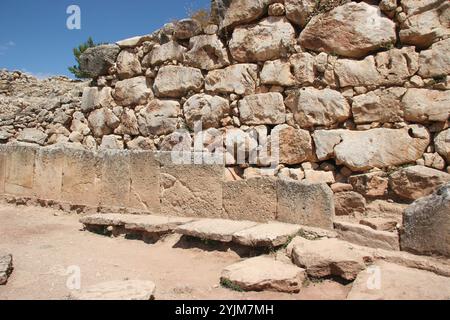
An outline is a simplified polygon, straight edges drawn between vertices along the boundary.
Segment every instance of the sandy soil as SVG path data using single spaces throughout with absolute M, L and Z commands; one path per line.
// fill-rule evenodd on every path
M 68 277 L 66 273 L 70 266 L 79 266 L 81 271 L 81 286 L 85 287 L 107 281 L 128 279 L 151 280 L 157 284 L 156 299 L 338 299 L 345 299 L 350 289 L 349 285 L 345 286 L 341 284 L 327 280 L 320 283 L 312 283 L 296 295 L 268 292 L 254 292 L 244 293 L 232 291 L 219 286 L 221 269 L 242 259 L 243 252 L 229 248 L 208 248 L 203 244 L 185 240 L 176 235 L 172 235 L 154 244 L 147 244 L 141 241 L 109 238 L 83 231 L 76 215 L 69 215 L 52 209 L 33 207 L 18 207 L 0 204 L 0 253 L 12 253 L 14 260 L 14 271 L 6 286 L 0 286 L 0 300 L 25 299 L 66 299 L 70 292 L 66 285 Z

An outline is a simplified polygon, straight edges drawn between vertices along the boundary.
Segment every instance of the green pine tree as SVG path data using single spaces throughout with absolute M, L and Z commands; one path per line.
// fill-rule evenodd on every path
M 92 38 L 93 37 L 89 37 L 87 41 L 76 48 L 73 49 L 73 53 L 78 64 L 68 68 L 69 71 L 78 79 L 86 79 L 91 77 L 87 74 L 81 71 L 80 66 L 80 58 L 81 54 L 87 50 L 89 48 L 91 48 L 97 46 L 94 42 Z

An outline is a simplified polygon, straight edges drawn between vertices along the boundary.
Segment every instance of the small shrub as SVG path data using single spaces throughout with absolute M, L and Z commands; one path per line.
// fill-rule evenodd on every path
M 229 289 L 233 291 L 242 292 L 244 291 L 240 286 L 227 279 L 221 278 L 221 282 L 220 283 L 222 287 Z

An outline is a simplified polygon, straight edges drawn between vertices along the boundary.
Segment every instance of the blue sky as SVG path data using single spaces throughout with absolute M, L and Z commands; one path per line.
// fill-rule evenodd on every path
M 147 34 L 159 28 L 165 23 L 178 19 L 186 17 L 189 9 L 209 8 L 210 0 L 104 0 L 0 0 L 0 69 L 5 68 L 11 70 L 22 70 L 40 77 L 52 75 L 62 75 L 71 76 L 66 67 L 76 64 L 71 50 L 92 35 L 95 42 L 113 42 L 133 36 Z M 68 5 L 78 5 L 81 10 L 81 30 L 67 30 L 66 21 L 69 16 L 66 12 Z

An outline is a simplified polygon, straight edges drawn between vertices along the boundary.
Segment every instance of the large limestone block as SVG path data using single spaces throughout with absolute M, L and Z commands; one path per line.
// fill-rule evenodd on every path
M 300 26 L 305 27 L 314 11 L 317 5 L 317 1 L 313 0 L 285 0 L 284 3 L 285 4 L 286 16 L 291 22 Z
M 239 105 L 240 119 L 242 124 L 251 125 L 258 125 L 263 124 L 272 125 L 284 123 L 286 118 L 285 107 L 283 97 L 280 93 L 263 93 L 259 94 L 251 95 L 245 97 L 239 101 Z
M 332 276 L 340 277 L 346 280 L 354 280 L 360 272 L 366 268 L 365 261 L 366 255 L 351 244 L 337 239 L 323 239 L 313 241 L 298 237 L 291 242 L 292 251 L 291 256 L 294 263 L 298 266 L 305 269 L 309 276 L 320 278 Z
M 174 30 L 173 34 L 175 38 L 181 40 L 185 40 L 193 37 L 196 36 L 201 33 L 202 29 L 201 24 L 198 20 L 190 18 L 186 18 L 188 19 L 183 19 L 178 21 L 174 23 Z
M 385 123 L 403 122 L 403 107 L 401 100 L 406 91 L 406 89 L 398 87 L 392 87 L 383 90 L 379 89 L 371 92 L 353 97 L 352 112 L 355 123 L 360 124 L 376 122 Z
M 352 186 L 355 191 L 361 194 L 366 197 L 383 197 L 387 192 L 389 182 L 386 173 L 382 171 L 376 171 L 374 172 L 370 172 L 365 174 L 353 175 L 348 178 L 348 181 Z
M 234 93 L 240 95 L 247 95 L 255 93 L 256 85 L 258 78 L 258 66 L 255 64 L 236 64 L 223 69 L 210 71 L 206 77 L 205 82 L 205 89 L 209 92 L 227 94 Z
M 235 220 L 248 220 L 262 222 L 272 221 L 276 219 L 277 209 L 277 199 L 276 180 L 268 177 L 261 178 L 255 178 L 246 180 L 225 182 L 223 184 L 223 208 L 225 217 Z
M 102 109 L 97 109 L 93 111 L 89 114 L 88 119 L 89 128 L 95 137 L 101 138 L 105 135 L 112 134 L 114 130 L 120 125 L 120 119 L 115 115 L 111 109 L 107 108 L 100 108 Z
M 419 54 L 415 51 L 415 47 L 404 47 L 400 49 L 395 48 L 390 50 L 378 53 L 375 57 L 376 65 L 381 77 L 380 84 L 383 85 L 401 85 L 412 76 L 415 75 L 419 68 Z
M 155 92 L 158 97 L 166 97 L 179 98 L 184 96 L 190 91 L 199 92 L 203 86 L 204 80 L 203 76 L 200 70 L 195 68 L 178 66 L 164 66 L 159 71 L 154 84 L 154 88 Z
M 301 231 L 301 226 L 298 225 L 273 222 L 272 223 L 260 224 L 254 227 L 237 232 L 233 236 L 233 241 L 242 245 L 256 247 L 266 247 L 275 248 L 286 244 Z
M 312 128 L 316 126 L 330 126 L 334 124 L 345 122 L 350 116 L 350 107 L 347 101 L 340 92 L 329 89 L 318 90 L 313 87 L 305 87 L 307 88 L 298 89 L 290 92 L 285 102 L 287 107 L 293 112 L 294 118 L 301 128 Z
M 132 50 L 122 50 L 117 58 L 117 73 L 120 79 L 126 79 L 138 76 L 138 75 L 142 74 L 142 70 L 141 65 L 137 56 Z
M 364 2 L 357 3 L 353 2 L 349 2 L 330 11 L 316 16 L 312 18 L 300 35 L 300 44 L 305 48 L 316 51 L 336 54 L 347 57 L 357 58 L 361 58 L 396 41 L 396 32 L 395 23 L 383 15 L 377 6 L 372 6 Z
M 296 80 L 291 70 L 291 64 L 289 61 L 285 61 L 280 59 L 272 61 L 265 61 L 264 65 L 260 75 L 261 79 L 261 83 L 267 85 L 288 86 L 292 86 L 296 84 Z
M 317 227 L 325 229 L 333 229 L 333 223 L 335 212 L 333 197 L 333 193 L 329 187 L 325 184 L 313 184 L 294 181 L 283 180 L 279 179 L 277 187 L 277 196 L 278 200 L 277 207 L 277 220 L 281 222 L 297 224 L 313 227 Z
M 298 267 L 292 264 L 276 260 L 272 257 L 266 256 L 261 256 L 242 261 L 227 267 L 222 271 L 221 282 L 229 282 L 243 290 L 248 291 L 271 291 L 293 293 L 299 292 L 306 278 L 305 270 Z
M 101 165 L 101 171 L 100 194 L 99 202 L 100 206 L 112 208 L 117 207 L 123 208 L 124 207 L 128 207 L 130 192 L 130 160 L 129 153 L 125 151 L 107 150 L 102 150 L 98 155 Z
M 335 208 L 335 212 L 336 216 L 353 216 L 357 214 L 364 214 L 366 207 L 366 201 L 364 197 L 360 194 L 356 192 L 350 191 L 344 191 L 342 192 L 338 192 L 334 194 Z
M 450 164 L 450 128 L 439 133 L 436 137 L 434 141 L 435 146 L 436 150 L 441 156 L 445 158 L 448 164 Z
M 57 201 L 61 199 L 62 185 L 62 178 L 64 162 L 64 151 L 65 149 L 57 147 L 47 147 L 45 148 L 40 148 L 36 153 L 34 176 L 34 184 L 33 189 L 35 197 L 39 199 L 52 200 Z
M 118 105 L 125 106 L 130 106 L 146 104 L 149 99 L 150 101 L 153 97 L 153 93 L 147 82 L 146 77 L 142 76 L 124 80 L 117 82 L 113 95 Z
M 317 69 L 315 65 L 315 57 L 311 54 L 307 52 L 300 53 L 294 54 L 288 59 L 291 65 L 291 69 L 297 84 L 304 85 L 312 85 L 316 79 L 317 74 L 316 73 Z
M 283 164 L 292 165 L 314 160 L 312 141 L 309 131 L 301 129 L 296 129 L 286 124 L 275 126 L 271 132 L 271 142 L 276 143 L 275 139 L 278 138 L 279 158 L 279 162 Z
M 338 59 L 334 66 L 334 71 L 340 86 L 342 87 L 355 86 L 367 86 L 376 85 L 381 82 L 381 77 L 376 66 L 374 56 L 369 56 L 362 60 L 342 59 Z
M 278 59 L 288 54 L 295 43 L 295 30 L 285 17 L 269 17 L 262 20 L 257 24 L 253 25 L 238 27 L 234 30 L 229 46 L 231 54 L 236 61 L 241 62 L 254 62 L 272 60 Z
M 420 254 L 436 254 L 450 257 L 450 185 L 448 182 L 433 194 L 427 197 L 417 200 L 405 210 L 403 217 L 403 231 L 400 238 L 402 250 Z
M 421 51 L 419 58 L 419 64 L 420 66 L 418 74 L 424 78 L 432 78 L 445 76 L 450 74 L 450 39 L 446 39 L 436 43 L 428 50 Z
M 172 159 L 173 153 L 165 152 L 160 155 L 161 171 L 160 183 L 161 187 L 161 210 L 162 214 L 181 216 L 198 217 L 222 217 L 222 181 L 224 169 L 223 164 L 179 164 L 176 160 Z
M 423 127 L 416 125 L 412 125 L 401 129 L 392 129 L 380 128 L 363 131 L 337 130 L 318 130 L 314 132 L 313 137 L 315 143 L 317 156 L 319 160 L 323 160 L 334 158 L 339 165 L 343 164 L 354 171 L 362 171 L 374 168 L 383 168 L 391 166 L 396 166 L 413 162 L 422 157 L 430 141 L 430 136 L 427 130 Z
M 178 101 L 154 99 L 155 100 L 150 101 L 145 108 L 140 109 L 137 115 L 137 122 L 139 127 L 139 131 L 143 136 L 162 135 L 166 135 L 175 131 L 179 122 L 178 118 L 182 112 Z
M 7 194 L 18 196 L 33 196 L 34 177 L 35 159 L 37 148 L 25 145 L 13 145 L 7 147 L 6 162 L 5 192 Z
M 184 53 L 187 52 L 187 49 L 179 44 L 175 41 L 170 41 L 159 46 L 154 47 L 152 51 L 147 55 L 143 59 L 142 63 L 144 67 L 149 67 L 158 65 L 162 64 L 167 61 L 173 61 L 184 62 Z
M 410 1 L 402 1 L 402 5 L 406 11 L 407 17 L 406 21 L 401 26 L 399 34 L 401 42 L 405 44 L 414 45 L 420 48 L 426 48 L 439 39 L 450 35 L 450 3 L 445 0 L 417 1 L 408 0 Z
M 190 39 L 190 43 L 189 45 L 190 49 L 185 55 L 185 60 L 187 65 L 204 70 L 210 70 L 222 68 L 228 66 L 230 62 L 227 51 L 222 42 L 217 35 L 200 35 Z
M 135 215 L 132 217 L 130 217 L 124 226 L 126 230 L 135 231 L 143 231 L 149 233 L 155 233 L 160 234 L 170 232 L 176 229 L 178 226 L 192 222 L 194 219 L 190 218 L 176 217 L 161 216 L 151 215 Z
M 38 129 L 32 128 L 24 128 L 17 136 L 17 140 L 21 142 L 27 143 L 31 143 L 40 145 L 44 145 L 47 139 L 48 135 L 42 131 Z
M 132 280 L 127 280 L 125 281 L 116 281 L 103 283 L 86 288 L 79 291 L 75 291 L 71 293 L 69 299 L 72 300 L 100 300 L 109 301 L 114 300 L 135 301 L 139 300 L 143 301 L 154 300 L 154 296 L 156 287 L 154 283 L 150 281 Z
M 185 103 L 183 107 L 184 115 L 187 123 L 190 129 L 194 130 L 197 122 L 200 122 L 203 130 L 211 128 L 221 128 L 221 120 L 225 118 L 230 112 L 229 101 L 219 96 L 212 96 L 205 94 L 198 94 L 189 98 Z
M 398 196 L 407 200 L 415 200 L 430 195 L 442 185 L 450 181 L 450 174 L 434 169 L 423 166 L 414 166 L 401 169 L 390 175 L 390 189 Z
M 120 51 L 120 47 L 114 44 L 108 45 L 100 45 L 92 48 L 88 48 L 80 57 L 80 67 L 81 71 L 86 73 L 95 78 L 102 75 L 106 75 L 110 67 L 113 66 Z
M 450 116 L 450 91 L 446 91 L 423 89 L 410 88 L 403 97 L 402 102 L 406 120 L 411 122 L 426 123 L 430 121 L 435 121 L 444 122 L 448 120 Z
M 213 16 L 219 24 L 220 30 L 230 30 L 238 25 L 248 23 L 258 19 L 266 12 L 270 0 L 214 0 L 212 3 L 212 8 Z
M 176 228 L 176 232 L 184 235 L 198 238 L 216 241 L 225 242 L 231 242 L 233 238 L 233 234 L 246 229 L 253 227 L 257 225 L 257 223 L 249 221 L 238 221 L 219 219 L 200 219 L 200 220 L 191 222 L 180 226 Z
M 433 273 L 413 268 L 409 268 L 395 264 L 382 262 L 378 262 L 368 269 L 360 273 L 354 282 L 351 290 L 347 298 L 349 300 L 446 300 L 450 299 L 450 292 L 448 289 L 450 286 L 450 278 L 437 275 Z M 380 275 L 380 285 L 379 288 L 374 280 L 374 275 Z
M 158 214 L 161 210 L 160 197 L 160 165 L 155 153 L 150 151 L 135 151 L 130 153 L 130 176 L 131 180 L 130 187 L 130 199 L 129 204 L 131 208 L 133 208 L 147 211 L 154 214 Z
M 81 205 L 96 206 L 99 204 L 100 196 L 100 185 L 102 168 L 100 159 L 96 155 L 95 153 L 83 150 L 73 149 L 65 149 L 65 160 L 63 170 L 62 193 L 61 200 L 68 203 Z

